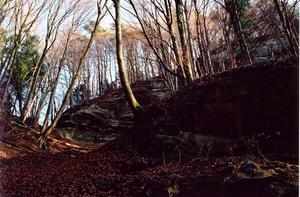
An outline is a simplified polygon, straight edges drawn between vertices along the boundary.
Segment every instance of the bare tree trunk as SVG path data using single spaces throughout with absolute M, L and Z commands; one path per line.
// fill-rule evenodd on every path
M 160 65 L 162 65 L 166 71 L 180 78 L 184 77 L 179 73 L 171 69 L 166 65 L 165 66 L 164 62 L 160 56 L 158 51 L 156 47 L 152 41 L 149 34 L 146 30 L 145 25 L 142 20 L 139 14 L 138 13 L 137 9 L 133 0 L 129 0 L 129 2 L 132 7 L 134 11 L 135 16 L 137 19 L 142 29 L 142 31 L 150 47 L 154 53 L 157 58 L 158 61 Z
M 60 74 L 63 67 L 64 62 L 66 53 L 69 43 L 71 32 L 71 30 L 69 30 L 67 37 L 66 43 L 64 47 L 62 57 L 59 62 L 58 69 L 55 79 L 53 83 L 54 83 L 52 87 L 51 88 L 51 92 L 47 109 L 45 117 L 43 124 L 42 131 L 43 132 L 45 131 L 48 125 L 48 121 L 52 107 L 55 101 L 55 96 L 56 90 L 58 83 Z
M 139 110 L 141 106 L 140 105 L 137 101 L 133 93 L 128 80 L 128 76 L 125 68 L 123 50 L 122 36 L 122 32 L 120 20 L 120 0 L 114 0 L 115 14 L 115 25 L 116 31 L 115 29 L 116 37 L 116 45 L 117 61 L 119 69 L 119 74 L 122 87 L 128 104 L 134 114 L 136 114 Z
M 6 82 L 5 87 L 2 94 L 3 94 L 1 100 L 0 104 L 0 108 L 2 108 L 4 103 L 6 100 L 8 92 L 8 90 L 13 74 L 14 67 L 13 67 L 15 62 L 18 48 L 19 44 L 20 46 L 20 41 L 18 38 L 15 42 L 13 50 L 8 62 L 8 66 L 10 67 L 10 70 L 8 78 Z M 20 38 L 19 35 L 18 37 Z
M 187 0 L 185 3 L 185 7 L 186 23 L 188 39 L 188 43 L 190 54 L 192 70 L 194 74 L 194 77 L 197 78 L 197 74 L 199 77 L 200 75 L 199 73 L 199 76 L 196 69 L 195 71 L 196 63 L 194 53 L 194 51 L 192 41 L 192 35 L 190 23 L 190 11 L 192 10 L 189 10 L 187 4 Z
M 166 20 L 168 28 L 168 32 L 169 32 L 172 44 L 173 50 L 175 56 L 176 62 L 180 72 L 184 79 L 186 78 L 182 62 L 182 57 L 179 52 L 179 49 L 175 34 L 173 28 L 173 18 L 172 13 L 171 4 L 170 0 L 165 0 L 166 18 Z M 161 38 L 162 40 L 162 35 Z
M 231 22 L 240 47 L 241 53 L 246 64 L 252 64 L 252 61 L 250 53 L 246 43 L 245 36 L 242 28 L 241 23 L 238 16 L 237 9 L 236 0 L 225 0 L 225 6 L 228 13 L 229 13 Z
M 10 1 L 8 0 L 1 0 L 0 5 L 0 25 L 1 25 L 5 18 L 5 13 L 6 15 L 8 5 Z
M 203 34 L 202 30 L 201 25 L 200 11 L 198 7 L 198 2 L 197 0 L 193 0 L 193 2 L 196 14 L 196 29 L 197 39 L 197 43 L 199 50 L 199 56 L 197 59 L 197 70 L 199 74 L 199 76 L 203 76 L 209 74 L 209 68 L 208 70 L 209 65 L 207 65 L 205 48 L 203 38 Z
M 97 7 L 98 11 L 97 16 L 93 30 L 91 32 L 90 38 L 81 58 L 80 58 L 77 69 L 74 76 L 73 77 L 68 89 L 65 95 L 62 103 L 60 108 L 57 113 L 54 119 L 50 125 L 46 130 L 42 131 L 42 134 L 38 141 L 39 147 L 44 147 L 45 145 L 47 136 L 50 134 L 57 124 L 64 111 L 68 104 L 74 87 L 78 80 L 79 80 L 83 67 L 86 56 L 89 50 L 95 35 L 98 26 L 100 22 L 103 17 L 102 15 L 102 11 L 103 7 L 105 7 L 107 3 L 107 0 L 105 2 L 102 8 L 101 6 L 101 0 L 100 1 L 100 2 L 97 2 Z
M 205 42 L 205 53 L 208 69 L 210 70 L 210 74 L 213 74 L 214 72 L 214 68 L 211 60 L 210 47 L 210 41 L 208 36 L 208 32 L 207 28 L 206 19 L 205 13 L 203 11 L 203 35 L 202 33 L 203 37 L 203 41 Z M 207 2 L 205 5 L 205 7 L 207 6 Z M 203 8 L 206 9 L 207 9 L 207 8 Z M 200 27 L 201 29 L 201 26 Z
M 280 3 L 280 0 L 273 0 L 273 2 L 275 6 L 276 10 L 282 24 L 284 31 L 284 33 L 288 41 L 289 45 L 289 49 L 292 55 L 298 56 L 299 54 L 299 48 L 298 41 L 294 35 L 293 32 L 291 25 L 289 20 L 287 20 L 283 10 L 282 9 L 279 3 Z
M 190 56 L 188 47 L 187 43 L 186 32 L 185 22 L 184 11 L 184 7 L 182 1 L 183 0 L 175 0 L 176 6 L 176 11 L 178 27 L 180 38 L 181 45 L 182 49 L 183 65 L 184 71 L 186 76 L 186 80 L 189 85 L 193 80 L 192 71 L 190 61 Z
M 44 61 L 44 59 L 49 50 L 53 45 L 57 37 L 58 31 L 59 26 L 61 25 L 66 16 L 66 12 L 57 22 L 57 18 L 59 15 L 59 11 L 62 7 L 63 5 L 63 1 L 60 1 L 57 6 L 53 13 L 51 13 L 51 8 L 49 11 L 48 15 L 49 21 L 47 21 L 47 31 L 45 39 L 45 44 L 41 55 L 36 66 L 36 69 L 34 70 L 32 83 L 30 85 L 29 91 L 21 113 L 21 118 L 23 122 L 24 122 L 26 118 L 27 118 L 33 107 L 33 102 L 32 102 L 37 85 L 37 81 Z M 54 38 L 51 42 L 50 39 L 54 34 Z

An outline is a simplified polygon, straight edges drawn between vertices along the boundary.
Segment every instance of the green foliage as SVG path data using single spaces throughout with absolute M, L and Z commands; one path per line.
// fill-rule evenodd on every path
M 12 77 L 11 84 L 20 102 L 22 100 L 22 96 L 24 88 L 28 85 L 27 80 L 32 76 L 34 67 L 39 59 L 39 55 L 37 50 L 37 46 L 39 43 L 38 37 L 37 36 L 27 35 L 25 39 L 21 42 L 18 48 L 15 59 L 12 65 L 13 73 Z M 7 57 L 11 55 L 14 47 L 15 47 L 15 42 L 16 38 L 14 36 L 10 36 L 6 38 L 5 37 L 4 46 L 1 53 L 2 58 Z
M 251 4 L 250 0 L 237 0 L 237 3 L 239 15 L 242 27 L 245 30 L 247 30 L 251 28 L 251 24 L 249 20 L 247 20 L 247 16 L 248 12 L 249 9 Z
M 25 85 L 24 84 L 28 79 L 31 75 L 34 67 L 38 60 L 39 56 L 38 52 L 37 52 L 36 48 L 39 42 L 38 38 L 35 36 L 28 36 L 25 40 L 21 45 L 20 49 L 17 54 L 16 64 L 15 66 L 14 77 L 15 81 L 21 85 Z

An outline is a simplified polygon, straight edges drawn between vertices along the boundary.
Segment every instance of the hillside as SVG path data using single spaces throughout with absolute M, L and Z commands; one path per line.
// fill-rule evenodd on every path
M 298 101 L 298 67 L 294 59 L 275 62 L 236 69 L 195 82 L 191 87 L 171 96 L 164 93 L 164 86 L 159 82 L 145 82 L 134 89 L 139 101 L 145 105 L 156 106 L 147 111 L 143 125 L 134 124 L 132 117 L 120 91 L 111 92 L 105 96 L 90 101 L 80 106 L 66 110 L 58 126 L 49 138 L 48 149 L 43 151 L 36 146 L 39 127 L 31 129 L 19 123 L 17 118 L 1 118 L 6 132 L 1 138 L 0 192 L 4 196 L 157 196 L 291 196 L 296 196 L 298 192 L 298 170 L 297 141 L 294 137 L 298 135 L 297 114 L 294 109 Z

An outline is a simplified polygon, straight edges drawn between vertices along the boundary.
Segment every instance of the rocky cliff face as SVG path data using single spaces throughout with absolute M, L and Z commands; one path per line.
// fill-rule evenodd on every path
M 284 61 L 261 64 L 236 69 L 197 81 L 187 89 L 183 90 L 166 101 L 166 106 L 162 115 L 156 116 L 149 127 L 145 126 L 147 130 L 153 132 L 158 136 L 151 142 L 146 140 L 145 147 L 151 153 L 163 150 L 175 150 L 194 152 L 191 154 L 218 155 L 234 154 L 232 152 L 246 153 L 250 150 L 260 150 L 264 153 L 285 152 L 297 153 L 298 135 L 298 64 L 296 59 L 290 59 Z M 59 123 L 58 131 L 63 137 L 74 140 L 99 143 L 104 142 L 132 126 L 133 118 L 120 89 L 104 97 L 93 100 L 89 103 L 66 111 Z M 169 96 L 162 80 L 156 80 L 148 82 L 141 82 L 133 86 L 136 97 L 142 105 L 154 104 Z
M 275 63 L 275 61 L 267 65 L 263 64 L 256 65 L 252 67 L 245 67 L 223 73 L 212 78 L 195 83 L 193 87 L 180 93 L 169 100 L 167 113 L 172 122 L 176 122 L 178 126 L 177 132 L 182 131 L 191 133 L 237 140 L 237 139 L 246 138 L 254 143 L 259 142 L 263 144 L 268 144 L 269 148 L 274 149 L 279 148 L 296 153 L 298 144 L 298 63 L 296 59 L 288 59 L 290 60 Z
M 62 137 L 82 142 L 93 142 L 98 143 L 106 141 L 133 125 L 133 116 L 124 98 L 122 90 L 116 90 L 112 92 L 109 92 L 102 97 L 89 101 L 82 105 L 70 109 L 65 112 L 59 121 L 57 131 Z M 142 81 L 138 82 L 132 86 L 135 95 L 140 104 L 144 106 L 150 105 L 168 97 L 169 97 L 169 93 L 163 80 L 159 79 L 154 79 L 149 81 Z

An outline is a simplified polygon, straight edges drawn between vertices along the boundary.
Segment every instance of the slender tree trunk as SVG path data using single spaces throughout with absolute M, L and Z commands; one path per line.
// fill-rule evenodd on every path
M 31 84 L 30 85 L 28 94 L 21 113 L 21 118 L 24 123 L 25 120 L 29 114 L 32 110 L 33 106 L 34 94 L 36 90 L 37 85 L 37 81 L 39 77 L 39 75 L 41 71 L 44 60 L 50 48 L 53 46 L 58 34 L 58 30 L 63 21 L 64 21 L 66 14 L 59 16 L 59 12 L 61 9 L 63 5 L 63 1 L 59 1 L 57 6 L 51 15 L 51 8 L 47 16 L 52 15 L 50 16 L 52 17 L 48 17 L 49 21 L 47 21 L 47 30 L 45 38 L 45 44 L 41 55 L 37 63 L 36 68 L 33 73 L 33 79 Z M 53 35 L 53 39 L 51 40 L 52 35 Z
M 198 62 L 198 69 L 199 75 L 201 75 L 203 76 L 208 74 L 208 72 L 206 60 L 204 53 L 203 45 L 201 37 L 200 24 L 200 20 L 198 16 L 197 19 L 196 25 L 197 33 L 197 43 L 199 48 L 200 54 L 200 56 Z
M 102 8 L 100 7 L 100 3 L 96 6 L 98 6 L 98 11 L 97 18 L 95 22 L 95 25 L 91 33 L 89 41 L 82 56 L 79 61 L 77 69 L 72 79 L 68 89 L 63 99 L 61 106 L 56 115 L 54 119 L 50 125 L 46 130 L 42 132 L 42 136 L 39 138 L 38 143 L 40 147 L 44 147 L 46 140 L 47 136 L 50 134 L 57 124 L 64 111 L 68 104 L 74 87 L 77 82 L 80 78 L 81 72 L 82 72 L 84 63 L 86 56 L 94 38 L 96 31 L 101 19 L 102 19 L 101 15 L 102 11 L 101 13 Z M 107 1 L 108 0 L 105 0 L 105 6 L 107 2 Z
M 194 68 L 196 67 L 196 63 L 195 59 L 193 46 L 192 39 L 192 33 L 190 23 L 190 15 L 187 5 L 185 5 L 186 24 L 187 30 L 188 39 L 188 43 L 190 54 L 192 70 L 194 74 L 194 77 L 197 78 L 197 74 L 199 74 L 195 71 L 198 71 Z
M 187 43 L 186 30 L 185 23 L 184 10 L 184 6 L 182 2 L 182 0 L 175 0 L 176 6 L 176 11 L 178 27 L 180 38 L 180 40 L 182 48 L 183 66 L 186 77 L 186 80 L 189 85 L 193 80 L 193 78 L 192 71 L 190 61 L 190 56 L 188 47 Z
M 137 101 L 133 93 L 128 80 L 128 76 L 125 68 L 123 51 L 122 34 L 121 26 L 120 21 L 120 0 L 114 0 L 115 12 L 115 26 L 116 32 L 115 30 L 116 36 L 116 43 L 117 61 L 119 69 L 119 74 L 122 87 L 125 94 L 125 97 L 127 101 L 129 106 L 135 115 L 139 110 L 140 109 L 140 105 Z
M 2 108 L 4 103 L 6 100 L 8 94 L 9 88 L 10 83 L 13 75 L 14 65 L 14 64 L 16 60 L 17 50 L 20 43 L 20 40 L 17 40 L 15 43 L 14 48 L 8 62 L 9 64 L 10 70 L 9 75 L 4 88 L 3 93 L 0 104 L 0 108 Z
M 170 0 L 165 0 L 166 18 L 167 25 L 171 40 L 172 44 L 173 51 L 174 53 L 177 66 L 179 68 L 178 70 L 183 77 L 184 81 L 186 77 L 185 75 L 183 66 L 182 61 L 182 57 L 179 52 L 179 49 L 177 41 L 173 28 L 173 19 Z M 162 35 L 159 26 L 159 30 L 160 38 L 162 41 Z M 158 22 L 158 19 L 157 20 Z M 163 49 L 164 51 L 164 48 Z
M 206 22 L 206 17 L 204 13 L 203 14 L 203 39 L 205 43 L 205 50 L 207 65 L 210 72 L 212 75 L 214 72 L 214 68 L 211 60 L 210 47 L 210 41 L 208 36 L 208 32 Z
M 137 8 L 136 10 L 135 2 L 134 4 L 133 0 L 128 0 L 133 9 L 133 10 L 138 21 L 142 29 L 142 31 L 149 45 L 157 59 L 160 65 L 162 65 L 166 71 L 178 77 L 182 78 L 182 77 L 181 73 L 179 73 L 171 69 L 166 65 L 164 65 L 164 63 L 162 59 L 159 54 L 159 51 L 155 45 L 154 47 L 154 44 L 151 39 L 151 36 L 147 33 L 145 25 L 143 22 L 143 21 L 138 13 Z
M 63 54 L 61 60 L 60 58 L 58 69 L 53 86 L 52 88 L 51 86 L 51 92 L 47 109 L 44 121 L 43 123 L 42 132 L 43 133 L 46 129 L 48 125 L 48 121 L 50 114 L 53 103 L 54 105 L 55 100 L 54 95 L 55 97 L 56 90 L 58 83 L 60 74 L 63 67 L 64 62 L 66 53 L 69 43 L 71 33 L 71 29 L 68 33 L 66 43 L 63 50 Z
M 248 64 L 252 64 L 252 61 L 250 53 L 246 43 L 245 37 L 240 20 L 238 15 L 237 10 L 236 0 L 225 0 L 225 6 L 228 13 L 229 13 L 231 22 L 240 47 L 241 53 L 243 57 L 242 57 L 245 61 L 244 63 Z
M 45 45 L 43 52 L 37 64 L 33 74 L 33 80 L 30 85 L 29 90 L 29 92 L 26 98 L 21 114 L 21 118 L 23 122 L 25 121 L 29 114 L 33 106 L 33 104 L 32 100 L 35 95 L 34 94 L 34 93 L 36 89 L 37 83 L 38 85 L 37 81 L 39 77 L 40 72 L 42 68 L 43 61 L 46 55 L 47 47 L 48 49 L 48 43 L 49 39 L 46 38 Z
M 202 39 L 203 35 L 202 37 L 201 25 L 200 12 L 198 7 L 197 0 L 193 0 L 193 2 L 196 14 L 196 28 L 197 40 L 197 44 L 199 49 L 199 53 L 200 57 L 197 58 L 197 68 L 199 75 L 199 76 L 203 76 L 209 74 L 208 72 L 206 60 L 205 56 L 204 47 Z
M 275 6 L 276 10 L 282 24 L 284 31 L 284 33 L 288 41 L 289 45 L 289 49 L 292 55 L 298 56 L 299 54 L 299 48 L 298 41 L 293 34 L 293 31 L 289 20 L 287 20 L 283 11 L 279 3 L 280 0 L 273 0 L 273 2 Z
M 33 125 L 35 126 L 37 125 L 42 111 L 46 101 L 47 97 L 47 93 L 48 92 L 44 93 L 39 103 L 36 111 Z

